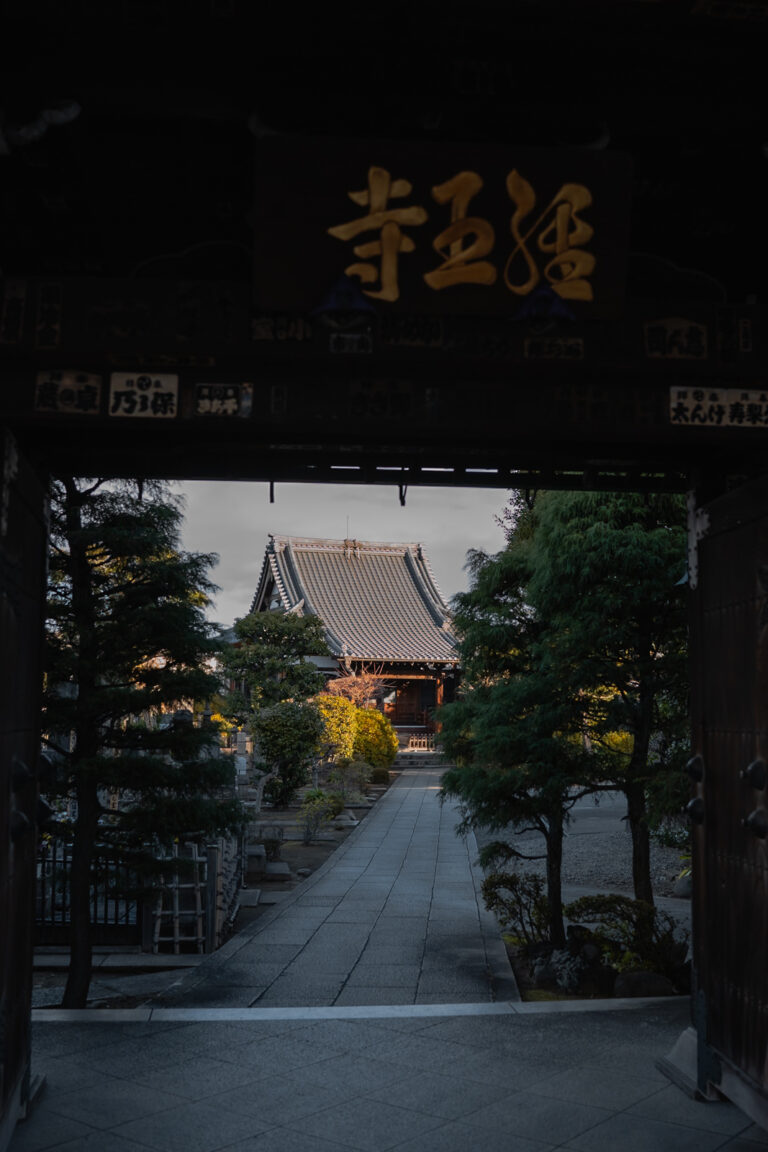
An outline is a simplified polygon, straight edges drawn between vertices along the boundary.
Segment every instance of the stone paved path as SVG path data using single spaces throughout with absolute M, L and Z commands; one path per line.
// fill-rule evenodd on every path
M 206 1008 L 37 1012 L 33 1027 L 33 1067 L 48 1083 L 31 1115 L 11 1139 L 10 1152 L 391 1152 L 620 1152 L 766 1152 L 768 1135 L 730 1104 L 693 1102 L 659 1073 L 655 1061 L 669 1051 L 691 1016 L 684 997 L 661 1001 L 613 1004 L 569 1003 L 291 1009 Z
M 406 771 L 333 857 L 281 904 L 241 932 L 179 982 L 174 994 L 131 1010 L 38 1010 L 33 1013 L 33 1068 L 48 1084 L 30 1118 L 12 1137 L 10 1152 L 401 1152 L 556 1152 L 766 1152 L 768 1136 L 730 1103 L 694 1103 L 660 1073 L 656 1061 L 669 1053 L 691 1020 L 688 1000 L 520 1003 L 515 997 L 497 927 L 478 901 L 479 874 L 473 865 L 476 847 L 455 837 L 456 812 L 437 801 L 438 772 L 424 769 Z
M 519 999 L 496 920 L 485 910 L 479 890 L 483 875 L 475 864 L 477 852 L 474 836 L 463 841 L 454 831 L 459 818 L 453 805 L 439 803 L 440 770 L 432 768 L 405 769 L 361 824 L 322 867 L 283 902 L 232 938 L 225 946 L 152 1003 L 181 1006 L 245 1006 L 264 1007 L 476 1003 Z

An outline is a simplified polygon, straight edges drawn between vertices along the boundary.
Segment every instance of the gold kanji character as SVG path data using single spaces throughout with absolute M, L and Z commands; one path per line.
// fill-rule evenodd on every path
M 433 240 L 433 247 L 444 260 L 440 267 L 424 275 L 424 279 L 429 286 L 437 290 L 463 283 L 489 285 L 495 283 L 497 272 L 493 265 L 482 258 L 492 251 L 495 239 L 494 229 L 489 222 L 481 218 L 467 216 L 469 201 L 483 186 L 483 180 L 476 172 L 462 171 L 449 180 L 432 188 L 432 195 L 439 204 L 451 203 L 451 224 Z M 463 242 L 467 236 L 474 236 L 474 240 L 465 247 Z
M 370 210 L 367 216 L 327 229 L 330 235 L 345 241 L 350 240 L 367 231 L 380 231 L 380 239 L 356 245 L 352 251 L 365 262 L 371 257 L 381 257 L 379 269 L 374 263 L 363 262 L 351 264 L 345 269 L 346 275 L 358 277 L 363 284 L 381 283 L 378 290 L 363 289 L 365 295 L 393 302 L 399 298 L 398 269 L 398 257 L 401 252 L 412 252 L 415 247 L 412 239 L 402 233 L 401 227 L 419 225 L 429 218 L 423 207 L 414 205 L 400 208 L 388 208 L 389 200 L 409 196 L 412 191 L 412 184 L 404 179 L 392 179 L 388 171 L 372 165 L 368 173 L 368 190 L 347 193 L 353 202 Z
M 595 267 L 595 255 L 578 246 L 587 244 L 594 234 L 594 229 L 577 215 L 592 203 L 591 192 L 583 184 L 565 183 L 523 236 L 520 230 L 521 223 L 535 207 L 536 195 L 530 184 L 514 170 L 507 176 L 507 190 L 516 207 L 511 223 L 511 229 L 516 245 L 506 263 L 504 277 L 507 288 L 519 295 L 528 295 L 539 282 L 541 273 L 527 246 L 531 237 L 538 232 L 536 239 L 539 251 L 555 254 L 544 268 L 544 274 L 555 292 L 564 299 L 593 300 L 593 291 L 588 279 Z M 524 260 L 529 274 L 525 281 L 513 283 L 510 278 L 510 269 L 519 256 Z

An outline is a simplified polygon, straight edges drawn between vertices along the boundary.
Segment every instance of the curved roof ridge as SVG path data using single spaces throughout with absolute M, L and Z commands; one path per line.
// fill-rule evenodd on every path
M 274 571 L 272 561 L 272 557 L 268 548 L 264 556 L 257 586 L 249 609 L 249 613 L 256 611 L 258 603 L 263 599 L 267 580 L 267 573 L 271 571 L 274 578 Z
M 307 546 L 340 551 L 351 548 L 356 548 L 360 550 L 390 552 L 403 552 L 415 549 L 420 549 L 424 546 L 419 542 L 368 541 L 351 537 L 343 538 L 308 537 L 289 535 L 275 535 L 272 539 L 279 542 L 282 546 L 289 545 L 295 547 Z
M 269 562 L 270 566 L 278 593 L 285 609 L 289 610 L 292 606 L 277 560 L 273 552 L 269 556 Z
M 294 607 L 302 599 L 306 609 L 312 616 L 317 614 L 313 606 L 312 601 L 298 570 L 293 552 L 291 539 L 287 538 L 286 543 L 280 548 L 283 553 L 286 584 L 290 580 L 292 598 Z
M 270 543 L 268 547 L 268 554 L 270 558 L 270 563 L 275 576 L 276 585 L 282 601 L 286 609 L 294 608 L 302 596 L 301 584 L 297 587 L 291 571 L 285 571 L 284 566 L 280 562 L 279 556 L 284 547 L 282 543 L 278 544 L 278 538 L 270 534 Z
M 423 568 L 428 585 L 436 600 L 440 605 L 444 611 L 445 616 L 449 618 L 451 614 L 450 607 L 444 596 L 435 576 L 428 557 L 424 551 L 423 546 L 420 542 L 417 546 L 418 550 L 418 559 L 420 564 Z
M 430 615 L 438 627 L 442 628 L 445 621 L 445 616 L 439 604 L 435 600 L 431 589 L 425 580 L 424 575 L 420 570 L 413 553 L 409 550 L 405 555 L 405 562 L 413 577 L 416 586 Z
M 297 538 L 283 537 L 285 542 L 281 550 L 290 574 L 296 597 L 295 604 L 303 600 L 303 613 L 321 618 L 308 591 L 306 583 L 302 578 L 297 565 L 293 550 L 293 540 Z M 346 647 L 345 642 L 323 621 L 327 643 L 333 655 L 342 656 Z

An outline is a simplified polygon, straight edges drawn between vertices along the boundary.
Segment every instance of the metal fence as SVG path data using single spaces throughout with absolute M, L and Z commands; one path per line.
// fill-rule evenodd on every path
M 239 894 L 243 873 L 243 844 L 234 837 L 199 846 L 191 842 L 174 848 L 162 870 L 161 880 L 142 897 L 141 887 L 131 869 L 114 858 L 113 852 L 96 850 L 90 889 L 90 918 L 93 944 L 111 946 L 138 946 L 150 952 L 211 952 L 221 945 L 232 930 L 239 908 Z M 34 944 L 40 946 L 67 945 L 70 933 L 70 882 L 72 843 L 54 837 L 41 843 L 37 861 Z
M 140 902 L 136 895 L 136 880 L 129 869 L 105 855 L 100 855 L 97 850 L 90 893 L 91 915 L 95 944 L 140 944 L 142 939 L 142 914 Z M 72 850 L 71 843 L 55 838 L 42 843 L 38 852 L 34 942 L 38 945 L 54 945 L 68 942 L 70 923 L 70 877 Z

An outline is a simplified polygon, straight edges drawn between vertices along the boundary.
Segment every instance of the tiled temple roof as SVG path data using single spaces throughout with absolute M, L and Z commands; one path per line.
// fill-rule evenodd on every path
M 259 610 L 277 600 L 284 610 L 315 614 L 324 622 L 329 647 L 335 656 L 343 660 L 449 663 L 456 664 L 458 659 L 448 611 L 420 543 L 381 543 L 352 540 L 334 540 L 272 535 L 269 542 L 259 584 L 251 610 Z

